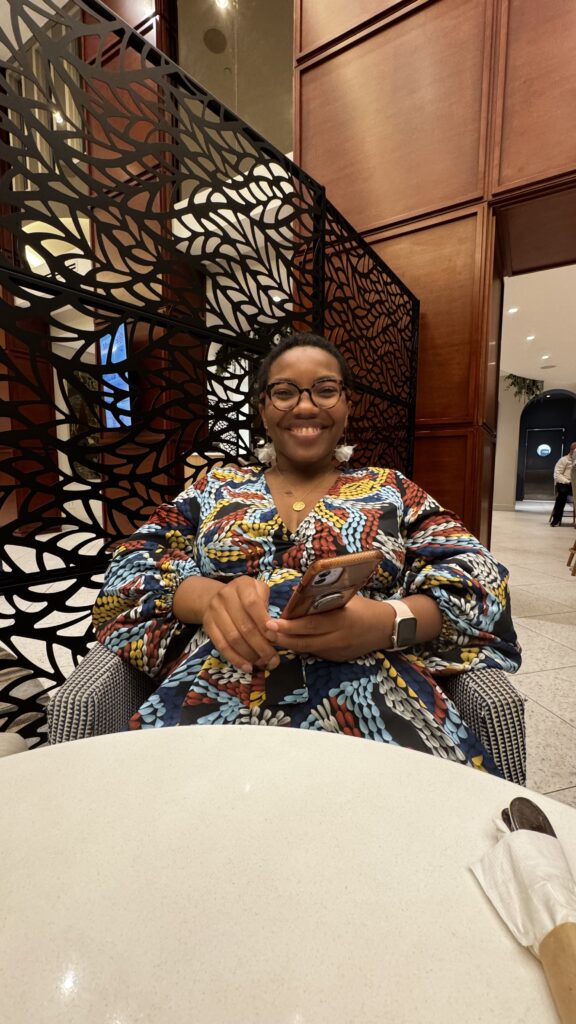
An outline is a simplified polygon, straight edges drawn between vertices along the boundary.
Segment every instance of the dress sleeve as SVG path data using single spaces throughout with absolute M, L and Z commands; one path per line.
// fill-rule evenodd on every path
M 175 618 L 172 608 L 174 592 L 185 578 L 202 575 L 193 552 L 200 516 L 202 492 L 206 481 L 204 477 L 195 487 L 191 487 L 172 502 L 159 506 L 147 522 L 117 548 L 106 573 L 104 584 L 93 609 L 93 624 L 98 640 L 127 661 L 134 667 L 154 676 L 160 671 L 169 643 L 182 632 L 191 628 Z
M 424 659 L 426 666 L 434 672 L 452 672 L 484 667 L 500 668 L 509 672 L 515 672 L 520 664 L 520 649 L 512 623 L 508 585 L 508 572 L 480 542 L 469 532 L 455 515 L 441 507 L 433 498 L 411 481 L 398 474 L 398 482 L 403 501 L 403 517 L 401 528 L 404 537 L 406 556 L 405 567 L 397 597 L 422 593 L 432 597 L 439 606 L 443 619 L 441 635 L 426 647 L 428 654 Z M 420 661 L 423 649 L 415 649 L 415 658 Z

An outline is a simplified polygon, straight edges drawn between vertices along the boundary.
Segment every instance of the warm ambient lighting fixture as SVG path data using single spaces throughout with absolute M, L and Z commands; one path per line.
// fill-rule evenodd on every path
M 514 314 L 518 312 L 520 308 L 516 307 L 512 307 L 507 310 L 508 314 Z
M 550 358 L 550 356 L 548 355 L 543 355 L 541 356 L 542 360 L 546 360 Z
M 529 335 L 531 336 L 526 336 L 526 340 L 530 342 L 536 339 L 534 335 Z
M 223 10 L 228 8 L 230 5 L 230 0 L 215 0 L 216 6 Z

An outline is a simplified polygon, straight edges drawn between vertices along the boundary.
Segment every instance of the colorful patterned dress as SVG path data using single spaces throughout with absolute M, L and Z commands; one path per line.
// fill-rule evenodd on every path
M 440 675 L 490 666 L 514 672 L 521 660 L 510 614 L 506 571 L 454 516 L 397 471 L 377 468 L 344 470 L 328 492 L 291 534 L 280 518 L 261 468 L 229 466 L 213 471 L 171 502 L 161 506 L 146 524 L 116 550 L 94 610 L 94 623 L 99 641 L 159 682 L 159 686 L 129 723 L 132 729 L 184 724 L 254 724 L 339 732 L 409 747 L 496 772 L 493 761 L 434 679 Z M 270 614 L 279 617 L 292 589 L 314 559 L 369 549 L 381 549 L 380 567 L 362 596 L 377 600 L 423 593 L 435 598 L 444 620 L 439 638 L 404 652 L 376 651 L 344 664 L 282 651 L 280 668 L 245 673 L 224 659 L 201 628 L 183 624 L 172 613 L 173 594 L 181 582 L 192 575 L 226 581 L 242 573 L 265 581 L 270 589 Z

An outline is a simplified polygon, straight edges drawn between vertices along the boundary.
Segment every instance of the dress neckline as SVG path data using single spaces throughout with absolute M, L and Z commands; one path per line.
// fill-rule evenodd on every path
M 267 480 L 266 473 L 271 466 L 265 469 L 261 469 L 260 473 L 264 488 L 271 503 L 275 509 L 279 520 L 286 533 L 290 536 L 295 536 L 302 525 L 316 509 L 332 492 L 341 482 L 347 471 L 344 469 L 338 471 L 338 475 L 332 484 L 300 521 L 295 530 L 291 530 L 281 517 Z

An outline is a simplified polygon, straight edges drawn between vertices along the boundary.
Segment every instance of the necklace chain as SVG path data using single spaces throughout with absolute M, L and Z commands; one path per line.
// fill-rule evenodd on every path
M 321 477 L 313 483 L 301 496 L 301 497 L 292 502 L 292 509 L 297 512 L 301 511 L 306 507 L 306 503 L 303 499 L 315 488 L 319 488 L 320 482 L 325 477 Z M 274 468 L 283 480 L 287 481 L 288 480 L 276 464 Z M 294 496 L 294 490 L 288 490 L 283 492 L 289 496 Z

